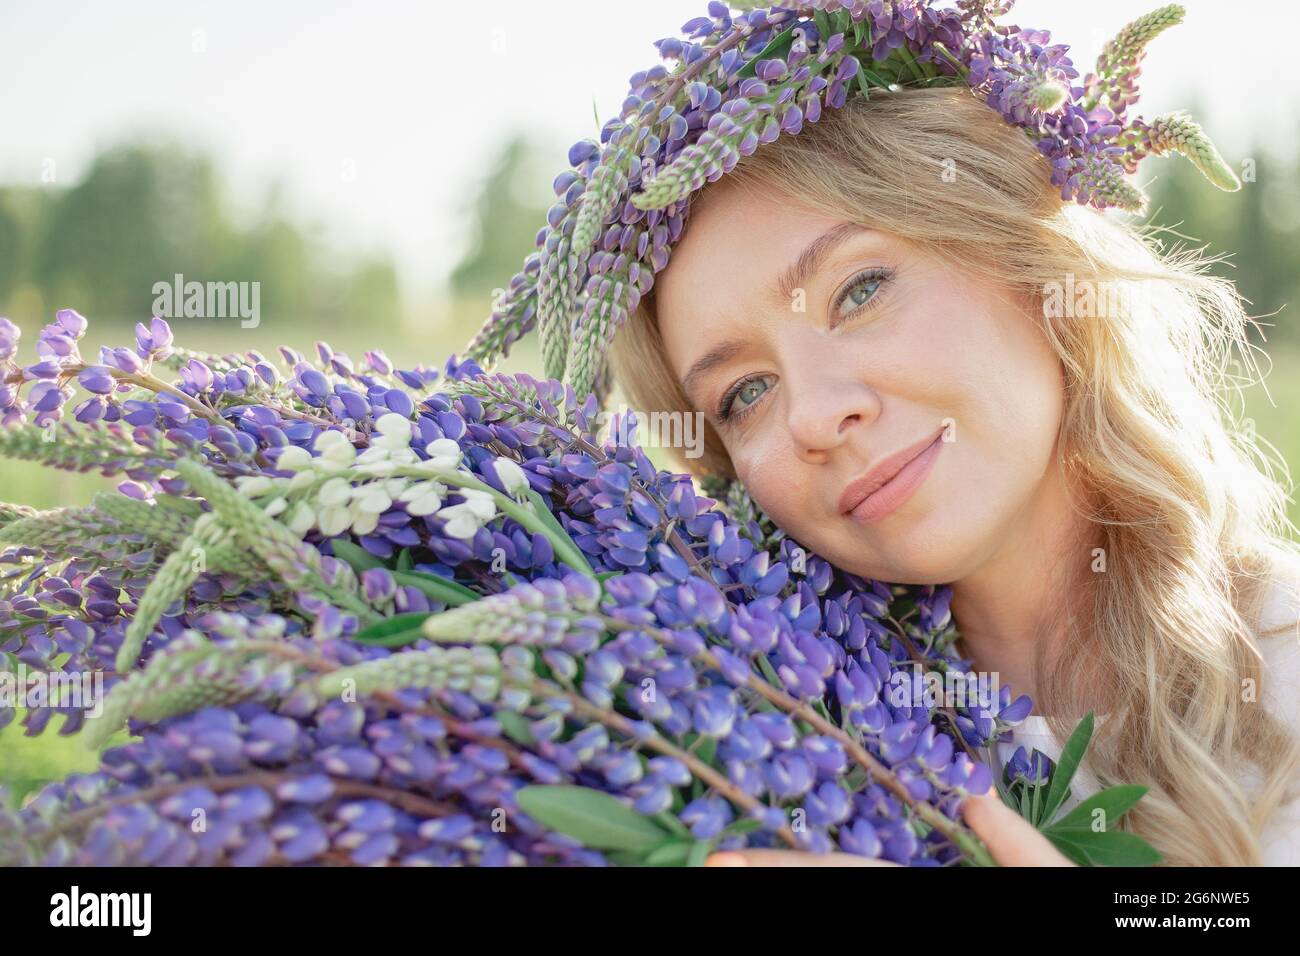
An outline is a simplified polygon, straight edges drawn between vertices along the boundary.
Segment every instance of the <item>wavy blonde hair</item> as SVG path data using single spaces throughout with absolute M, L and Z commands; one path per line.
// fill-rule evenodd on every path
M 1162 249 L 1158 235 L 1061 200 L 1043 159 L 1026 136 L 965 90 L 931 89 L 856 98 L 795 136 L 783 137 L 743 158 L 724 181 L 741 187 L 785 193 L 817 211 L 898 236 L 1044 302 L 1052 283 L 1089 281 L 1097 288 L 1133 291 L 1103 318 L 1055 320 L 1044 311 L 1040 325 L 1063 365 L 1066 392 L 1057 463 L 1105 553 L 1105 573 L 1072 573 L 1066 592 L 1083 594 L 1071 636 L 1055 660 L 1037 660 L 1038 708 L 1047 715 L 1082 714 L 1087 708 L 1078 668 L 1100 666 L 1108 717 L 1100 722 L 1087 764 L 1102 784 L 1137 783 L 1150 789 L 1122 825 L 1150 841 L 1173 866 L 1259 864 L 1261 832 L 1300 766 L 1300 742 L 1243 689 L 1264 684 L 1256 623 L 1273 573 L 1297 552 L 1287 537 L 1285 463 L 1263 453 L 1235 409 L 1247 378 L 1232 371 L 1234 363 L 1257 375 L 1244 307 L 1232 284 L 1208 273 L 1209 258 L 1181 248 Z M 614 340 L 609 354 L 614 380 L 633 408 L 693 412 L 668 363 L 658 330 L 653 288 Z M 736 476 L 724 444 L 707 421 L 701 457 L 674 459 L 696 475 Z M 1247 760 L 1260 774 L 1258 786 L 1244 787 L 1236 760 Z M 1073 720 L 1053 715 L 1047 724 L 1061 741 L 1073 730 Z M 691 201 L 708 201 L 708 184 Z

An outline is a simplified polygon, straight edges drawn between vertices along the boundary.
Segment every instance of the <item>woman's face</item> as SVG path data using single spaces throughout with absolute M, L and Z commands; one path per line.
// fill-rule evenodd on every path
M 867 577 L 902 583 L 945 583 L 959 580 L 995 556 L 999 544 L 1016 538 L 1054 474 L 1055 448 L 1063 407 L 1062 369 L 1026 300 L 884 233 L 841 224 L 782 196 L 761 197 L 719 182 L 697 209 L 656 286 L 659 323 L 671 367 L 693 404 L 718 429 L 740 478 L 761 507 L 789 534 L 839 567 Z M 897 475 L 852 512 L 843 509 L 896 471 Z M 729 347 L 688 377 L 693 367 L 721 345 Z M 867 475 L 866 488 L 849 488 Z

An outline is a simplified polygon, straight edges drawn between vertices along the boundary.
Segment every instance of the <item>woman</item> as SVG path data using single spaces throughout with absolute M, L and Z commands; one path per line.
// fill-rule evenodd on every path
M 931 89 L 852 100 L 801 133 L 764 146 L 691 197 L 688 223 L 670 262 L 611 345 L 611 366 L 632 408 L 704 413 L 705 455 L 680 462 L 695 473 L 737 477 L 771 518 L 797 541 L 853 574 L 900 583 L 951 583 L 960 651 L 977 670 L 1032 696 L 1037 709 L 1015 741 L 1053 756 L 1083 713 L 1098 713 L 1097 733 L 1073 797 L 1118 782 L 1150 788 L 1124 822 L 1176 865 L 1300 864 L 1300 803 L 1289 790 L 1300 775 L 1300 559 L 1285 538 L 1284 492 L 1251 442 L 1225 427 L 1227 367 L 1238 348 L 1249 366 L 1245 315 L 1234 289 L 1188 254 L 1166 254 L 1119 222 L 1061 199 L 1029 139 L 963 90 Z M 967 802 L 966 819 L 1004 864 L 1066 863 L 1045 839 L 992 796 Z M 772 852 L 716 855 L 715 864 L 852 862 Z

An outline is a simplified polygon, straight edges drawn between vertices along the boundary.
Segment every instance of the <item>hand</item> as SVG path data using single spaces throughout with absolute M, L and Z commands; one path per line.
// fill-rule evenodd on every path
M 962 814 L 966 823 L 985 844 L 995 861 L 1002 866 L 1072 866 L 1076 865 L 1057 850 L 1046 837 L 1002 801 L 994 788 L 982 796 L 966 798 L 962 804 Z
M 994 789 L 982 796 L 970 797 L 963 801 L 962 812 L 965 822 L 985 844 L 996 862 L 1002 866 L 1075 866 L 1036 829 L 1013 810 L 1005 805 Z M 821 866 L 897 866 L 893 862 L 843 853 L 818 854 L 774 849 L 747 849 L 712 853 L 705 861 L 706 866 L 767 866 L 788 867 Z

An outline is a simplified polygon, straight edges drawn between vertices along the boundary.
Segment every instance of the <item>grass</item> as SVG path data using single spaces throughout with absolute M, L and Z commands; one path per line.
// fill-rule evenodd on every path
M 78 734 L 61 738 L 53 728 L 36 737 L 24 737 L 19 722 L 23 715 L 20 709 L 11 724 L 0 732 L 0 784 L 6 788 L 5 801 L 12 807 L 17 807 L 27 795 L 50 781 L 60 779 L 74 772 L 87 772 L 95 769 L 98 762 L 97 752 L 85 746 Z M 127 740 L 127 735 L 123 734 L 113 740 L 112 745 Z M 51 726 L 58 726 L 56 717 Z

